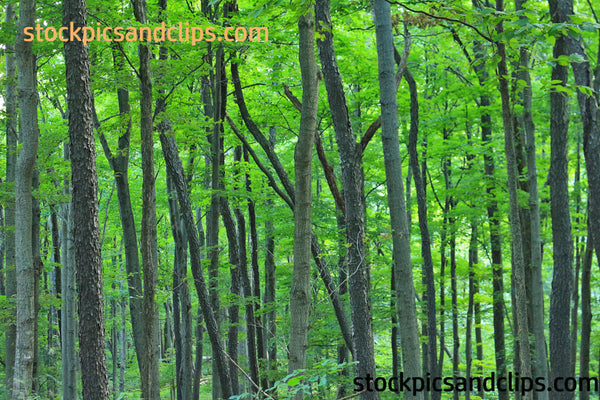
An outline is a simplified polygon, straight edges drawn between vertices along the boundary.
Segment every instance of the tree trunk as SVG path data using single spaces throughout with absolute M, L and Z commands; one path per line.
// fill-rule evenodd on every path
M 504 315 L 504 290 L 503 275 L 502 242 L 498 203 L 494 196 L 495 186 L 492 182 L 495 175 L 495 162 L 489 146 L 487 151 L 483 153 L 485 175 L 490 179 L 486 179 L 486 193 L 490 198 L 487 207 L 487 211 L 489 224 L 492 265 L 493 305 L 493 321 L 496 376 L 501 378 L 506 376 L 506 361 Z M 485 55 L 483 45 L 476 41 L 474 48 L 476 62 L 473 67 L 478 76 L 479 85 L 483 87 L 489 77 L 485 67 Z M 484 145 L 492 142 L 492 122 L 490 114 L 483 110 L 480 118 L 481 124 L 481 139 Z M 492 104 L 489 96 L 483 94 L 480 98 L 480 107 L 485 110 Z M 500 400 L 509 400 L 509 393 L 501 390 L 498 395 Z
M 19 31 L 15 47 L 18 70 L 18 87 L 20 112 L 19 121 L 19 132 L 21 147 L 16 166 L 15 199 L 15 232 L 17 301 L 16 302 L 16 346 L 13 385 L 13 399 L 26 399 L 32 394 L 34 358 L 36 311 L 34 296 L 35 276 L 32 241 L 32 181 L 37 153 L 39 130 L 37 116 L 37 96 L 36 59 L 32 47 L 32 42 L 24 42 L 24 28 L 35 24 L 35 0 L 25 0 L 20 3 Z
M 531 79 L 529 71 L 530 65 L 530 51 L 525 47 L 520 48 L 520 65 L 517 77 L 527 83 L 521 94 L 523 109 L 522 119 L 525 132 L 525 147 L 527 155 L 527 172 L 528 182 L 531 243 L 531 263 L 529 267 L 531 275 L 531 309 L 533 313 L 532 324 L 534 343 L 534 358 L 532 364 L 532 372 L 535 377 L 542 377 L 546 382 L 548 378 L 548 371 L 544 315 L 544 297 L 542 280 L 541 229 L 537 180 L 537 170 L 535 136 L 535 129 L 532 110 L 532 94 Z M 544 391 L 536 393 L 538 400 L 548 400 L 548 392 Z M 522 10 L 525 0 L 515 0 L 516 10 Z
M 230 268 L 230 287 L 231 303 L 228 307 L 229 324 L 227 338 L 227 352 L 229 356 L 229 371 L 232 389 L 232 393 L 236 395 L 240 393 L 237 367 L 238 359 L 238 348 L 239 302 L 241 291 L 241 279 L 237 231 L 235 223 L 231 214 L 229 203 L 225 197 L 220 202 L 221 213 L 228 241 L 228 252 Z
M 192 331 L 191 302 L 187 278 L 187 234 L 179 210 L 177 194 L 170 177 L 167 175 L 167 188 L 169 195 L 169 210 L 172 232 L 175 244 L 173 290 L 174 324 L 176 360 L 176 376 L 178 400 L 192 400 L 193 377 L 194 369 L 192 361 L 193 352 L 192 347 Z
M 351 125 L 342 82 L 335 54 L 330 13 L 330 5 L 328 0 L 323 0 L 316 3 L 316 16 L 322 38 L 317 41 L 331 113 L 339 151 L 344 199 L 347 261 L 349 289 L 353 327 L 353 342 L 355 358 L 358 362 L 355 376 L 364 377 L 368 375 L 375 376 L 375 361 L 373 335 L 371 321 L 369 298 L 370 274 L 369 265 L 366 261 L 364 203 L 364 187 L 361 167 L 362 147 L 357 141 Z M 364 399 L 378 398 L 378 394 L 366 393 L 360 397 Z
M 152 101 L 152 85 L 150 73 L 150 51 L 147 44 L 139 44 L 138 49 L 140 61 L 139 73 L 141 94 L 140 103 L 141 117 L 140 121 L 141 141 L 142 173 L 142 213 L 140 241 L 144 287 L 143 296 L 142 316 L 144 331 L 143 363 L 140 369 L 142 373 L 142 398 L 149 400 L 160 399 L 160 386 L 158 366 L 160 357 L 159 350 L 159 340 L 160 328 L 158 322 L 158 310 L 155 298 L 158 268 L 156 206 L 153 128 Z M 137 21 L 142 24 L 147 24 L 146 0 L 133 0 L 134 12 Z
M 421 373 L 421 364 L 419 354 L 419 340 L 416 315 L 415 293 L 412 270 L 404 194 L 398 132 L 398 115 L 394 69 L 394 52 L 390 4 L 384 0 L 373 0 L 372 6 L 376 32 L 381 106 L 381 130 L 385 168 L 387 182 L 388 202 L 391 222 L 393 241 L 393 251 L 399 319 L 404 371 L 405 376 L 418 377 Z M 422 400 L 422 393 L 404 395 L 406 399 Z
M 98 128 L 99 137 L 106 157 L 113 172 L 116 186 L 125 257 L 125 266 L 128 289 L 133 341 L 136 353 L 142 386 L 146 386 L 146 374 L 142 373 L 142 368 L 145 363 L 144 354 L 145 344 L 143 314 L 143 293 L 140 266 L 137 234 L 135 220 L 131 202 L 131 195 L 129 186 L 128 171 L 130 141 L 132 124 L 130 114 L 129 91 L 123 87 L 117 87 L 117 95 L 120 117 L 120 128 L 117 149 L 113 154 L 102 131 Z M 119 73 L 123 69 L 124 57 L 117 48 L 113 47 L 113 55 L 115 66 L 115 72 Z
M 75 272 L 75 254 L 73 232 L 72 202 L 68 202 L 61 205 L 62 223 L 61 232 L 63 269 L 61 280 L 62 303 L 61 306 L 61 347 L 62 381 L 62 394 L 64 400 L 75 400 L 77 397 L 77 387 L 76 376 L 77 372 L 76 357 L 76 303 Z M 71 182 L 65 179 L 65 185 L 64 194 L 71 197 Z M 65 158 L 68 159 L 69 148 L 65 145 Z
M 220 342 L 220 334 L 216 321 L 215 312 L 210 301 L 208 291 L 204 277 L 201 262 L 200 245 L 198 233 L 194 220 L 182 164 L 179 158 L 177 147 L 173 138 L 162 134 L 160 138 L 168 172 L 177 191 L 180 208 L 188 237 L 191 266 L 201 308 L 213 350 L 213 358 L 218 368 L 221 392 L 223 398 L 229 398 L 232 394 L 226 358 L 223 347 Z
M 15 257 L 15 236 L 14 229 L 6 229 L 4 238 L 6 259 L 5 270 L 5 291 L 6 297 L 10 302 L 11 321 L 6 328 L 5 335 L 5 373 L 6 399 L 12 399 L 12 393 L 16 346 L 16 310 L 15 306 L 16 288 Z M 7 40 L 5 44 L 6 86 L 5 104 L 6 108 L 6 181 L 8 185 L 14 184 L 17 155 L 17 142 L 18 138 L 17 129 L 17 107 L 18 103 L 17 90 L 17 79 L 16 62 L 14 52 L 14 42 Z M 5 226 L 15 228 L 15 206 L 14 199 L 6 203 L 5 214 Z M 13 1 L 8 0 L 5 12 L 5 23 L 13 23 L 16 18 Z
M 568 139 L 569 111 L 569 99 L 564 92 L 553 89 L 550 94 L 550 131 L 551 139 L 550 192 L 552 225 L 553 255 L 554 262 L 549 317 L 550 383 L 557 377 L 567 377 L 571 372 L 570 337 L 570 308 L 573 274 L 573 242 L 572 238 L 569 206 Z M 570 8 L 567 0 L 549 0 L 551 18 L 553 23 L 561 23 L 568 22 L 568 16 L 573 13 L 572 2 Z M 556 62 L 552 69 L 552 80 L 558 82 L 563 87 L 567 85 L 568 77 L 568 67 Z M 561 34 L 556 38 L 553 54 L 554 58 L 569 54 L 568 37 Z M 550 394 L 550 400 L 569 400 L 574 398 L 572 393 L 553 390 Z
M 417 196 L 418 213 L 421 241 L 421 254 L 423 258 L 424 282 L 426 286 L 425 298 L 427 307 L 427 331 L 428 343 L 427 347 L 428 353 L 428 370 L 431 374 L 433 380 L 440 375 L 437 363 L 437 341 L 436 302 L 435 282 L 431 249 L 431 242 L 427 217 L 427 204 L 425 180 L 421 173 L 417 150 L 417 146 L 419 127 L 419 109 L 417 88 L 416 83 L 410 71 L 406 68 L 404 76 L 409 86 L 411 104 L 410 109 L 411 119 L 408 146 L 408 150 L 410 161 L 410 168 L 414 175 L 414 179 Z M 441 393 L 433 390 L 432 399 L 439 399 Z M 455 289 L 455 285 L 453 285 L 453 292 Z
M 510 200 L 510 220 L 512 240 L 512 249 L 513 279 L 516 302 L 513 306 L 515 310 L 517 323 L 516 329 L 518 333 L 520 362 L 520 372 L 522 376 L 531 376 L 531 363 L 530 352 L 525 279 L 525 269 L 523 251 L 523 244 L 518 199 L 518 177 L 516 161 L 512 120 L 505 44 L 501 42 L 496 43 L 500 60 L 498 65 L 499 87 L 502 103 L 502 115 L 504 128 L 505 150 L 507 162 L 508 186 Z M 496 9 L 499 13 L 504 11 L 503 0 L 496 0 Z M 502 20 L 495 28 L 500 35 L 504 32 Z M 524 393 L 524 400 L 532 399 L 532 392 Z
M 581 291 L 581 330 L 580 355 L 580 361 L 579 376 L 582 378 L 588 378 L 590 375 L 590 347 L 592 314 L 591 309 L 591 269 L 593 254 L 592 236 L 588 234 L 588 239 L 585 253 L 582 264 Z M 590 394 L 586 387 L 581 387 L 580 400 L 589 400 Z
M 314 25 L 313 12 L 309 11 L 299 19 L 298 25 L 299 33 L 299 59 L 301 71 L 303 92 L 302 99 L 302 106 L 299 133 L 294 156 L 295 179 L 294 232 L 294 262 L 293 275 L 290 293 L 290 309 L 291 323 L 290 328 L 288 373 L 306 368 L 306 358 L 308 330 L 308 318 L 311 301 L 310 279 L 311 275 L 311 237 L 312 229 L 311 225 L 312 201 L 312 150 L 317 122 L 318 92 L 318 73 L 314 50 Z M 304 393 L 298 393 L 295 398 L 302 399 Z
M 79 345 L 82 376 L 83 398 L 104 400 L 109 398 L 108 381 L 105 352 L 104 329 L 104 308 L 102 288 L 102 268 L 101 247 L 99 234 L 96 161 L 93 126 L 93 103 L 90 87 L 89 59 L 87 46 L 77 40 L 64 44 L 69 115 L 69 127 L 71 166 L 73 191 L 72 200 L 72 209 L 77 287 L 79 306 Z M 85 0 L 65 0 L 63 4 L 63 25 L 73 22 L 76 27 L 86 26 L 86 9 Z

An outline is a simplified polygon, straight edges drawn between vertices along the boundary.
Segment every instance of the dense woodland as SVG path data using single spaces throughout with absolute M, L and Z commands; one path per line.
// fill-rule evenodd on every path
M 0 129 L 3 135 L 0 166 L 0 398 L 17 399 L 412 399 L 586 400 L 599 395 L 592 381 L 600 369 L 600 293 L 594 290 L 600 247 L 600 3 L 596 0 L 475 0 L 469 1 L 311 0 L 62 1 L 2 0 Z M 66 27 L 72 22 L 75 27 L 210 26 L 220 39 L 228 26 L 263 35 L 242 41 L 131 41 L 25 40 L 25 27 Z M 505 378 L 518 374 L 557 390 L 491 390 L 469 385 L 486 377 Z M 390 378 L 402 375 L 451 383 L 443 389 L 392 391 Z

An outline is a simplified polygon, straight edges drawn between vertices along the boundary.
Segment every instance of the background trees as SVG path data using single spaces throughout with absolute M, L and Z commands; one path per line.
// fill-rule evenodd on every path
M 2 9 L 2 130 L 6 137 L 0 197 L 4 217 L 0 287 L 1 396 L 75 399 L 81 397 L 113 398 L 216 398 L 229 396 L 335 398 L 368 388 L 365 376 L 418 375 L 466 377 L 513 373 L 556 376 L 597 376 L 597 301 L 595 264 L 598 162 L 598 6 L 591 2 L 432 2 L 242 1 L 131 4 L 91 0 L 88 4 L 65 2 L 64 17 L 48 4 L 10 3 Z M 117 42 L 66 43 L 65 54 L 57 41 L 23 42 L 14 19 L 15 5 L 20 14 L 19 25 L 59 26 L 72 20 L 91 26 L 178 25 L 213 26 L 219 38 L 232 26 L 240 39 L 264 25 L 261 40 L 141 43 Z M 465 396 L 509 399 L 520 395 L 506 392 L 484 393 L 474 390 Z M 445 393 L 418 393 L 416 398 L 461 398 L 462 390 Z M 394 392 L 364 392 L 360 398 L 396 398 Z M 77 367 L 74 354 L 91 359 Z M 572 393 L 547 393 L 571 400 Z

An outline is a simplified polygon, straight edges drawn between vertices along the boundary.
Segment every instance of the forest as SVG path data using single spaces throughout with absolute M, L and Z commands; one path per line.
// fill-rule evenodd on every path
M 593 289 L 600 279 L 600 2 L 596 0 L 156 0 L 4 0 L 0 1 L 0 397 L 9 400 L 231 399 L 586 400 L 599 396 L 600 346 L 600 292 Z

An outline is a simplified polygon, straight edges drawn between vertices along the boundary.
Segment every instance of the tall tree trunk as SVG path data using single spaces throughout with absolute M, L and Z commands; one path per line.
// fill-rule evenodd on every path
M 102 263 L 98 216 L 96 160 L 93 126 L 93 102 L 90 87 L 90 78 L 88 49 L 82 42 L 72 41 L 64 44 L 69 117 L 70 152 L 73 191 L 72 200 L 72 214 L 74 230 L 74 238 L 79 320 L 79 344 L 82 378 L 83 398 L 104 400 L 109 398 L 104 335 L 104 308 L 102 288 Z M 86 26 L 86 9 L 85 0 L 64 0 L 63 5 L 63 25 L 73 22 L 76 27 Z
M 373 16 L 376 31 L 381 109 L 381 130 L 385 168 L 387 182 L 388 202 L 391 222 L 393 241 L 393 253 L 396 283 L 396 288 L 404 371 L 406 376 L 416 377 L 421 375 L 421 364 L 419 354 L 419 340 L 416 315 L 415 292 L 410 254 L 409 231 L 407 224 L 398 133 L 398 115 L 394 69 L 394 51 L 390 4 L 384 0 L 374 0 L 372 4 Z M 422 399 L 422 393 L 414 395 L 408 394 L 405 398 L 418 400 Z
M 229 324 L 227 338 L 227 352 L 229 356 L 229 371 L 232 389 L 232 393 L 236 395 L 240 393 L 237 367 L 238 359 L 238 348 L 239 302 L 241 291 L 241 279 L 237 231 L 235 223 L 231 214 L 229 203 L 226 198 L 221 198 L 220 203 L 221 213 L 228 241 L 228 252 L 230 268 L 230 293 L 232 301 L 228 308 Z
M 355 358 L 358 362 L 356 374 L 361 377 L 375 376 L 375 359 L 369 300 L 370 272 L 368 263 L 366 262 L 364 204 L 364 187 L 361 167 L 362 147 L 357 141 L 350 122 L 349 114 L 334 48 L 330 11 L 330 2 L 326 0 L 316 2 L 316 16 L 322 38 L 317 41 L 331 113 L 339 151 L 344 198 L 347 262 L 349 289 L 353 327 L 353 342 Z M 360 398 L 369 399 L 380 397 L 375 393 L 365 393 Z
M 215 313 L 210 300 L 207 286 L 204 277 L 201 262 L 201 249 L 199 240 L 198 229 L 194 223 L 194 219 L 182 165 L 174 138 L 161 134 L 160 138 L 167 169 L 177 191 L 180 209 L 188 237 L 191 266 L 203 316 L 206 324 L 213 352 L 213 358 L 219 370 L 219 375 L 221 394 L 224 399 L 230 397 L 232 393 L 227 365 L 226 356 L 220 341 L 220 333 L 216 322 Z
M 175 244 L 174 263 L 173 296 L 176 366 L 177 396 L 179 400 L 192 400 L 193 375 L 194 371 L 192 360 L 193 353 L 192 348 L 192 331 L 191 302 L 187 278 L 187 236 L 184 224 L 179 211 L 177 194 L 173 186 L 172 179 L 167 175 L 167 188 L 169 195 L 169 210 L 172 232 Z
M 416 83 L 411 73 L 407 68 L 404 75 L 409 86 L 411 104 L 410 109 L 411 119 L 408 146 L 408 150 L 410 161 L 410 166 L 414 176 L 415 185 L 417 196 L 418 215 L 421 238 L 421 254 L 423 258 L 424 281 L 426 285 L 426 294 L 425 298 L 427 306 L 427 318 L 428 358 L 427 362 L 429 366 L 428 371 L 430 372 L 433 379 L 439 376 L 439 370 L 437 364 L 437 341 L 436 302 L 435 281 L 433 267 L 433 262 L 431 252 L 431 242 L 427 217 L 426 179 L 421 174 L 421 170 L 418 155 L 417 145 L 419 128 L 419 112 L 418 95 Z M 433 391 L 432 396 L 434 400 L 440 398 L 441 393 L 437 391 Z
M 255 342 L 256 346 L 254 368 L 250 362 L 251 376 L 258 384 L 259 363 L 267 361 L 266 347 L 264 338 L 265 332 L 260 309 L 261 297 L 261 288 L 260 269 L 258 261 L 258 250 L 259 246 L 256 220 L 255 205 L 251 197 L 251 186 L 250 175 L 246 174 L 245 178 L 246 190 L 249 194 L 248 203 L 248 211 L 250 226 L 250 230 L 252 278 L 251 292 L 243 291 L 246 297 L 254 298 L 253 301 L 246 305 L 247 321 L 247 328 L 249 333 L 253 328 L 255 331 Z M 269 387 L 266 375 L 263 374 L 260 382 L 263 388 Z M 245 148 L 243 152 L 244 162 L 249 163 L 249 154 Z M 249 339 L 248 345 L 250 358 L 252 352 Z M 241 233 L 238 236 L 243 240 Z M 242 247 L 242 242 L 239 246 Z
M 564 92 L 553 89 L 550 94 L 550 126 L 551 144 L 550 185 L 553 251 L 554 262 L 549 317 L 550 383 L 557 377 L 567 377 L 571 372 L 570 335 L 570 308 L 573 274 L 573 245 L 569 207 L 568 138 L 569 112 L 569 99 Z M 568 16 L 574 12 L 568 0 L 549 0 L 551 19 L 553 23 L 568 23 Z M 556 62 L 552 69 L 552 80 L 565 87 L 568 80 L 568 67 Z M 554 58 L 569 54 L 568 37 L 562 34 L 556 38 L 553 53 Z M 551 400 L 573 400 L 573 393 L 554 390 L 550 394 Z
M 262 347 L 262 343 L 257 344 L 256 329 L 258 326 L 254 311 L 254 304 L 252 287 L 249 275 L 248 268 L 246 241 L 246 224 L 244 215 L 240 207 L 235 207 L 234 213 L 237 223 L 238 254 L 240 271 L 240 275 L 245 305 L 246 322 L 248 361 L 250 376 L 253 382 L 250 389 L 254 394 L 256 390 L 255 384 L 259 385 L 257 351 Z M 238 165 L 242 161 L 242 146 L 237 146 L 234 151 L 234 161 Z M 244 175 L 244 185 L 239 185 L 245 187 L 250 187 L 245 180 L 249 178 Z M 251 240 L 257 236 L 255 228 L 251 236 Z M 236 175 L 241 172 L 236 164 Z M 254 284 L 260 284 L 259 278 Z
M 32 245 L 32 253 L 34 274 L 33 287 L 34 319 L 34 342 L 32 380 L 33 393 L 39 393 L 39 373 L 40 367 L 39 346 L 39 331 L 38 316 L 40 308 L 39 297 L 39 283 L 43 268 L 43 262 L 41 256 L 40 231 L 40 226 L 41 214 L 40 203 L 37 198 L 32 197 L 32 225 L 31 229 L 32 235 L 31 241 Z M 32 190 L 36 192 L 39 188 L 39 171 L 35 167 L 32 179 Z
M 61 340 L 62 388 L 62 395 L 64 400 L 73 400 L 77 399 L 77 388 L 76 375 L 77 371 L 76 358 L 76 314 L 75 261 L 75 255 L 73 231 L 72 201 L 64 203 L 61 207 L 62 221 L 61 233 L 62 247 L 63 273 L 61 277 L 62 293 L 61 316 Z M 70 181 L 65 179 L 64 184 L 64 195 L 71 196 L 71 185 Z M 64 155 L 65 159 L 69 159 L 69 149 L 65 143 Z
M 34 297 L 35 275 L 32 242 L 32 181 L 37 153 L 39 130 L 38 126 L 37 105 L 36 58 L 33 52 L 32 43 L 24 41 L 24 28 L 35 24 L 35 0 L 24 0 L 20 4 L 19 30 L 15 47 L 18 68 L 19 118 L 19 135 L 22 146 L 17 160 L 15 186 L 15 233 L 17 299 L 16 304 L 16 346 L 13 385 L 13 399 L 25 399 L 32 395 L 35 331 L 35 325 L 37 317 Z
M 158 268 L 156 204 L 154 161 L 153 121 L 152 108 L 152 85 L 150 71 L 150 51 L 147 44 L 139 44 L 138 49 L 140 61 L 139 73 L 141 94 L 140 105 L 141 117 L 140 121 L 142 168 L 142 211 L 140 247 L 142 260 L 143 279 L 144 283 L 142 314 L 144 330 L 142 377 L 142 398 L 151 400 L 160 399 L 160 387 L 158 365 L 160 357 L 159 350 L 159 342 L 160 328 L 158 322 L 158 310 L 155 298 Z M 137 21 L 142 24 L 147 24 L 147 9 L 145 0 L 133 0 L 134 13 Z
M 590 375 L 590 342 L 592 317 L 591 306 L 591 269 L 593 254 L 593 249 L 592 238 L 588 233 L 588 239 L 582 265 L 581 290 L 581 330 L 580 355 L 580 361 L 579 376 L 587 379 Z M 590 394 L 586 387 L 581 387 L 580 400 L 589 400 Z
M 516 302 L 513 306 L 516 312 L 519 351 L 520 359 L 520 372 L 522 376 L 531 376 L 531 363 L 530 352 L 525 279 L 525 269 L 523 251 L 523 244 L 518 199 L 518 177 L 515 152 L 513 123 L 512 119 L 508 81 L 508 73 L 505 44 L 501 42 L 496 43 L 500 60 L 498 64 L 499 86 L 502 104 L 502 115 L 504 128 L 505 150 L 507 162 L 508 186 L 510 201 L 510 220 L 512 240 L 512 258 L 515 296 Z M 496 0 L 496 9 L 499 13 L 504 11 L 504 5 L 503 0 Z M 502 34 L 504 30 L 502 20 L 496 27 L 497 33 Z M 532 399 L 532 392 L 524 393 L 524 400 Z
M 143 295 L 136 224 L 132 207 L 128 175 L 128 170 L 130 143 L 132 124 L 130 113 L 129 92 L 121 82 L 117 88 L 117 98 L 120 117 L 118 145 L 116 151 L 112 152 L 102 130 L 98 128 L 99 137 L 105 155 L 113 172 L 116 186 L 125 257 L 125 266 L 129 298 L 129 307 L 131 319 L 133 341 L 136 353 L 142 386 L 146 386 L 146 374 L 142 373 L 143 366 L 146 362 L 144 358 L 145 340 L 145 331 L 143 317 Z M 116 73 L 120 73 L 123 68 L 124 58 L 122 54 L 117 48 L 113 46 L 113 55 Z
M 14 184 L 17 155 L 17 142 L 18 138 L 17 129 L 17 106 L 18 102 L 17 91 L 17 79 L 16 62 L 14 52 L 14 43 L 9 40 L 5 43 L 6 87 L 5 103 L 6 107 L 6 184 Z M 6 297 L 10 302 L 10 313 L 14 316 L 16 312 L 15 304 L 16 290 L 15 255 L 15 235 L 14 231 L 15 221 L 15 205 L 14 198 L 6 204 L 5 227 L 10 228 L 5 230 L 4 236 L 6 261 L 5 266 L 5 291 Z M 12 318 L 5 331 L 5 373 L 6 399 L 12 399 L 13 376 L 15 360 L 16 332 L 16 318 Z M 13 0 L 8 0 L 5 12 L 5 23 L 14 23 L 15 15 Z
M 530 65 L 530 52 L 528 48 L 522 46 L 520 50 L 519 70 L 516 76 L 526 84 L 521 93 L 521 99 L 523 106 L 523 113 L 522 117 L 525 134 L 525 147 L 527 155 L 527 172 L 528 182 L 531 243 L 531 252 L 529 269 L 531 274 L 531 309 L 533 313 L 532 324 L 534 343 L 534 357 L 532 364 L 532 372 L 534 376 L 541 377 L 547 381 L 548 377 L 548 370 L 544 315 L 544 297 L 542 280 L 541 229 L 537 180 L 537 170 L 535 136 L 535 126 L 533 121 L 532 104 L 532 94 L 531 79 L 529 71 Z M 536 392 L 537 400 L 548 400 L 548 391 Z M 516 10 L 522 10 L 526 0 L 515 0 Z
M 314 21 L 312 11 L 308 11 L 305 15 L 301 16 L 298 23 L 299 35 L 299 59 L 301 71 L 303 92 L 302 97 L 302 106 L 299 133 L 294 156 L 295 179 L 294 232 L 294 262 L 293 275 L 290 293 L 290 312 L 291 320 L 290 331 L 288 372 L 306 368 L 306 358 L 308 331 L 308 318 L 311 301 L 310 278 L 311 255 L 312 187 L 312 150 L 317 122 L 318 92 L 318 73 L 314 50 Z M 302 399 L 304 394 L 298 393 L 295 398 Z
M 495 186 L 492 182 L 495 175 L 495 160 L 490 147 L 483 153 L 484 163 L 484 171 L 487 178 L 486 192 L 490 199 L 487 204 L 487 210 L 489 225 L 492 265 L 493 311 L 494 343 L 496 375 L 499 379 L 506 376 L 506 362 L 504 312 L 504 294 L 502 244 L 499 210 L 498 203 L 494 196 Z M 480 98 L 480 106 L 483 110 L 480 118 L 481 124 L 481 139 L 484 145 L 492 142 L 492 119 L 486 108 L 492 104 L 489 96 L 483 94 Z M 480 42 L 475 42 L 474 49 L 476 62 L 474 66 L 480 86 L 484 85 L 489 77 L 485 65 L 485 54 L 483 46 Z M 509 393 L 501 390 L 498 394 L 500 400 L 508 400 Z M 473 6 L 478 6 L 476 1 Z M 487 0 L 485 6 L 489 6 Z

